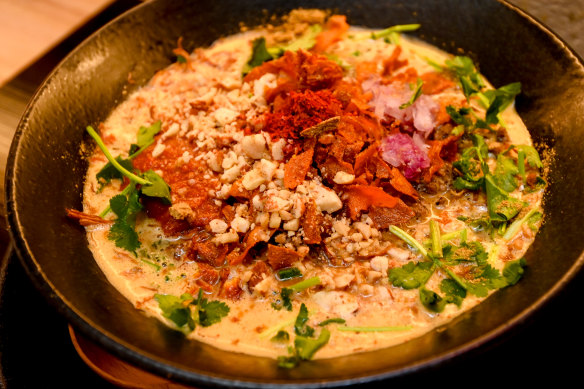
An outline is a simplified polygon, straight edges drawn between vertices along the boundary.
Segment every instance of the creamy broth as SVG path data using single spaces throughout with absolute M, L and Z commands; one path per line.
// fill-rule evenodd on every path
M 225 302 L 230 313 L 212 326 L 197 325 L 187 336 L 226 350 L 274 358 L 286 355 L 294 340 L 294 324 L 303 303 L 308 311 L 308 325 L 316 330 L 315 338 L 327 327 L 331 337 L 313 358 L 327 358 L 387 347 L 420 336 L 480 303 L 486 297 L 467 292 L 465 298 L 434 311 L 421 303 L 419 287 L 406 289 L 387 275 L 409 263 L 429 261 L 425 256 L 392 233 L 374 212 L 385 208 L 408 215 L 388 218 L 423 245 L 431 238 L 429 220 L 436 221 L 442 234 L 455 236 L 444 244 L 444 262 L 449 250 L 471 250 L 463 242 L 479 242 L 484 251 L 480 260 L 502 273 L 505 266 L 521 257 L 533 239 L 539 220 L 528 218 L 539 211 L 543 188 L 528 189 L 527 177 L 540 172 L 524 162 L 527 173 L 511 169 L 517 187 L 507 195 L 526 203 L 505 225 L 508 231 L 516 220 L 526 219 L 511 236 L 501 225 L 491 230 L 469 222 L 489 215 L 485 190 L 453 190 L 453 179 L 461 174 L 452 167 L 472 142 L 469 133 L 454 135 L 457 124 L 448 116 L 437 124 L 446 106 L 470 107 L 476 117 L 484 118 L 486 109 L 476 97 L 468 103 L 455 75 L 436 71 L 435 64 L 445 65 L 453 56 L 402 34 L 398 43 L 372 38 L 370 29 L 352 28 L 320 52 L 322 63 L 343 73 L 329 96 L 340 99 L 355 86 L 360 94 L 344 107 L 333 133 L 356 117 L 380 134 L 346 144 L 355 146 L 355 153 L 332 165 L 324 150 L 336 151 L 334 135 L 328 138 L 325 130 L 312 138 L 301 136 L 288 140 L 269 130 L 284 122 L 274 106 L 286 107 L 292 94 L 311 94 L 292 85 L 274 97 L 275 90 L 289 79 L 285 55 L 257 67 L 242 78 L 242 70 L 252 55 L 252 42 L 265 35 L 271 48 L 290 44 L 273 30 L 255 30 L 219 40 L 209 48 L 199 49 L 157 73 L 151 81 L 119 105 L 99 130 L 112 155 L 126 157 L 140 127 L 161 123 L 161 130 L 154 138 L 154 142 L 132 161 L 139 171 L 153 170 L 170 185 L 172 207 L 143 202 L 147 212 L 138 213 L 135 226 L 141 243 L 134 254 L 109 238 L 111 222 L 86 223 L 89 248 L 110 282 L 136 307 L 176 329 L 176 323 L 165 316 L 155 295 L 196 295 L 201 288 L 209 300 Z M 494 173 L 498 154 L 505 154 L 519 169 L 521 157 L 510 145 L 531 145 L 530 135 L 511 104 L 498 116 L 500 121 L 484 132 L 490 153 L 485 162 Z M 396 132 L 418 141 L 418 150 L 427 155 L 440 140 L 458 145 L 452 156 L 440 155 L 412 176 L 406 164 L 398 165 L 382 146 Z M 91 157 L 84 192 L 84 214 L 99 215 L 125 187 L 117 178 L 102 186 L 96 176 L 108 161 L 98 149 Z M 383 94 L 393 85 L 410 85 L 410 91 L 400 92 L 404 104 L 412 95 L 418 77 L 433 72 L 427 79 L 446 85 L 430 94 L 424 93 L 408 107 L 414 118 L 394 119 Z M 474 253 L 454 264 L 434 270 L 424 287 L 445 297 L 440 283 L 449 276 L 447 268 L 470 284 Z M 407 178 L 408 183 L 393 187 L 367 161 L 360 177 L 356 161 L 373 144 L 377 163 L 389 170 L 392 180 Z M 318 276 L 318 284 L 291 294 L 292 311 L 282 307 L 282 289 Z M 363 194 L 376 181 L 387 194 L 353 210 L 351 200 Z M 296 184 L 288 184 L 293 166 L 302 156 L 310 155 L 309 167 Z M 303 277 L 279 281 L 278 270 L 297 268 Z M 424 131 L 416 122 L 426 109 L 432 129 Z M 310 211 L 316 222 L 317 239 L 308 237 Z M 280 331 L 287 331 L 291 340 L 277 343 L 272 338 Z M 311 32 L 308 26 L 292 35 L 292 42 Z M 332 317 L 345 321 L 321 327 L 317 324 Z M 400 199 L 395 209 L 386 205 L 390 197 Z M 441 159 L 441 170 L 425 176 Z M 447 132 L 444 139 L 437 138 L 438 127 Z M 110 211 L 103 218 L 114 221 L 117 215 Z M 315 92 L 325 90 L 317 78 Z M 442 186 L 435 184 L 440 177 L 446 177 Z M 340 82 L 349 86 L 339 93 Z M 408 69 L 414 69 L 416 76 L 408 76 Z M 351 168 L 329 172 L 349 164 Z M 499 287 L 492 287 L 484 295 L 492 293 Z M 366 327 L 360 331 L 343 328 Z M 368 63 L 370 74 L 362 71 Z M 317 56 L 302 50 L 306 57 Z M 485 90 L 494 89 L 485 82 Z

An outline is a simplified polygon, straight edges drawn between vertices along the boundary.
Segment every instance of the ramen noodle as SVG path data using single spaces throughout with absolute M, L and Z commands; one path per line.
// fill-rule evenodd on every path
M 395 345 L 424 334 L 483 301 L 490 293 L 518 282 L 526 265 L 522 257 L 542 220 L 543 166 L 525 127 L 512 106 L 521 84 L 491 87 L 468 57 L 453 56 L 403 34 L 424 26 L 400 24 L 381 31 L 349 27 L 344 16 L 312 10 L 293 11 L 281 25 L 245 31 L 188 54 L 178 43 L 176 62 L 155 74 L 150 82 L 127 98 L 97 130 L 88 130 L 101 146 L 90 156 L 82 212 L 70 211 L 86 227 L 90 250 L 110 282 L 138 309 L 195 339 L 228 350 L 279 359 L 280 366 L 292 367 L 302 360 L 333 357 Z

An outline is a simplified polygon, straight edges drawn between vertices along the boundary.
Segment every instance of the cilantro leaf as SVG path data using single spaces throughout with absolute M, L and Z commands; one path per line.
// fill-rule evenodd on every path
M 328 343 L 330 336 L 330 331 L 323 327 L 317 339 L 309 338 L 305 336 L 297 336 L 294 341 L 294 345 L 296 350 L 296 355 L 302 360 L 310 360 L 318 350 Z
M 198 311 L 200 326 L 207 327 L 213 324 L 218 323 L 222 320 L 222 318 L 226 317 L 230 311 L 230 308 L 223 302 L 219 301 L 215 301 L 207 302 L 207 299 L 204 299 L 198 303 L 199 308 Z
M 308 320 L 308 312 L 307 308 L 304 303 L 302 303 L 296 320 L 294 325 L 294 329 L 297 336 L 298 335 L 308 337 L 312 337 L 314 334 L 314 329 L 306 324 Z
M 514 177 L 519 174 L 519 170 L 515 163 L 511 158 L 507 157 L 500 153 L 497 157 L 497 163 L 494 178 L 497 185 L 504 190 L 508 192 L 514 191 L 517 187 L 517 181 Z
M 272 308 L 276 310 L 280 310 L 285 307 L 287 311 L 292 311 L 291 295 L 292 295 L 293 291 L 292 289 L 286 288 L 282 288 L 281 292 L 280 293 L 280 298 L 271 304 Z
M 524 269 L 526 265 L 524 258 L 519 259 L 514 261 L 508 262 L 505 266 L 503 270 L 503 276 L 508 286 L 514 285 L 520 280 L 524 273 Z
M 249 60 L 244 66 L 242 72 L 244 76 L 254 68 L 261 65 L 265 62 L 274 59 L 274 58 L 268 51 L 266 47 L 266 42 L 264 37 L 259 37 L 252 42 L 252 54 Z
M 485 87 L 485 85 L 473 62 L 469 57 L 463 56 L 457 56 L 452 59 L 445 62 L 446 67 L 455 74 L 458 78 L 464 93 L 468 100 L 470 96 L 479 92 Z
M 96 174 L 96 178 L 100 186 L 99 187 L 98 191 L 102 190 L 104 186 L 110 183 L 112 179 L 119 179 L 123 181 L 124 175 L 109 162 Z M 115 159 L 121 166 L 130 171 L 134 170 L 131 160 L 127 159 L 123 159 L 120 155 Z
M 140 148 L 150 145 L 154 142 L 154 136 L 161 131 L 161 122 L 162 121 L 158 120 L 149 127 L 141 126 L 138 131 L 137 136 L 137 141 L 136 145 Z
M 389 273 L 389 280 L 394 286 L 406 289 L 414 289 L 419 287 L 424 284 L 434 271 L 434 264 L 431 262 L 408 262 L 408 263 L 398 268 L 391 269 Z
M 488 124 L 495 124 L 499 123 L 498 115 L 506 109 L 513 102 L 515 98 L 521 91 L 521 83 L 517 82 L 500 87 L 494 90 L 488 90 L 483 93 L 484 98 L 489 102 L 486 113 L 486 117 L 485 119 Z
M 441 296 L 434 292 L 422 286 L 419 291 L 419 295 L 421 303 L 429 310 L 433 312 L 443 312 L 444 308 L 447 303 Z
M 270 339 L 272 342 L 281 343 L 286 343 L 290 340 L 290 336 L 287 331 L 281 330 L 279 331 L 278 331 L 276 335 L 275 335 Z
M 143 175 L 152 185 L 145 185 L 141 187 L 141 193 L 149 197 L 156 197 L 161 199 L 163 203 L 170 205 L 171 203 L 170 189 L 167 183 L 156 173 L 152 170 L 149 170 L 143 173 Z
M 184 294 L 179 297 L 171 295 L 155 294 L 153 298 L 157 301 L 162 312 L 163 317 L 167 318 L 176 324 L 180 329 L 189 323 L 190 311 L 187 304 L 194 299 L 190 294 Z
M 136 250 L 142 245 L 135 230 L 136 218 L 137 214 L 142 210 L 142 206 L 138 199 L 138 192 L 134 189 L 127 198 L 122 194 L 113 197 L 110 201 L 111 210 L 118 216 L 111 227 L 107 238 L 114 241 L 117 246 L 135 254 L 136 256 Z
M 446 278 L 441 281 L 440 286 L 440 290 L 446 295 L 445 299 L 448 303 L 452 303 L 460 307 L 463 301 L 467 294 L 466 290 L 453 280 L 449 278 Z
M 192 295 L 186 293 L 178 297 L 170 295 L 155 294 L 154 298 L 158 303 L 163 316 L 174 322 L 181 331 L 187 333 L 195 329 L 197 324 L 206 327 L 219 322 L 223 317 L 227 316 L 230 310 L 228 306 L 223 302 L 219 301 L 213 301 L 209 302 L 202 295 L 201 288 L 197 299 L 193 299 Z
M 492 175 L 488 174 L 485 178 L 485 186 L 487 197 L 487 206 L 490 219 L 495 222 L 507 222 L 517 215 L 524 206 L 523 202 L 508 195 L 509 194 L 497 185 Z
M 526 160 L 529 165 L 535 168 L 543 168 L 543 164 L 537 151 L 533 146 L 525 145 L 516 145 L 518 146 L 513 146 L 524 153 L 525 155 Z

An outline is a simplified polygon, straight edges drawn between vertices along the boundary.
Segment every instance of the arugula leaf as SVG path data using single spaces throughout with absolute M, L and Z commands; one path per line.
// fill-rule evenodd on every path
M 404 109 L 414 104 L 415 101 L 421 96 L 422 92 L 423 81 L 419 78 L 418 77 L 415 89 L 413 94 L 407 102 L 399 106 L 399 109 Z
M 151 182 L 151 185 L 141 186 L 141 193 L 149 197 L 155 197 L 161 199 L 164 204 L 170 205 L 172 201 L 171 202 L 170 188 L 166 182 L 156 173 L 152 170 L 149 170 L 143 173 L 144 178 Z
M 298 268 L 294 267 L 280 270 L 277 273 L 278 280 L 283 281 L 295 278 L 298 278 L 303 276 L 301 272 Z
M 408 262 L 408 263 L 398 268 L 391 269 L 389 273 L 389 280 L 394 286 L 406 289 L 414 289 L 418 288 L 428 280 L 433 273 L 435 268 L 433 262 Z

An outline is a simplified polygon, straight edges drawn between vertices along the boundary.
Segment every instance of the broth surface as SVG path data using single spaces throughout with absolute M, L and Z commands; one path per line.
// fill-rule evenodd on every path
M 541 170 L 530 165 L 529 148 L 511 147 L 532 144 L 527 130 L 511 104 L 487 128 L 474 127 L 489 150 L 482 169 L 489 168 L 499 188 L 505 176 L 517 186 L 501 195 L 508 199 L 498 204 L 525 202 L 509 220 L 495 223 L 490 215 L 491 191 L 454 188 L 454 181 L 463 174 L 456 163 L 478 141 L 445 108 L 468 109 L 467 119 L 484 118 L 488 111 L 480 94 L 467 100 L 457 75 L 446 64 L 455 57 L 423 42 L 395 33 L 374 40 L 372 30 L 355 28 L 323 38 L 322 34 L 339 29 L 339 20 L 318 12 L 289 18 L 298 28 L 283 27 L 254 30 L 229 37 L 189 54 L 177 49 L 178 62 L 158 72 L 150 82 L 122 103 L 100 127 L 101 138 L 114 156 L 127 157 L 141 127 L 162 126 L 152 144 L 131 160 L 134 168 L 141 172 L 152 170 L 170 186 L 172 206 L 151 198 L 141 200 L 144 210 L 135 218 L 140 244 L 134 254 L 111 239 L 112 222 L 119 216 L 112 212 L 102 215 L 107 221 L 87 225 L 89 248 L 110 282 L 137 308 L 177 329 L 177 325 L 161 307 L 159 296 L 203 295 L 210 300 L 223 302 L 230 308 L 227 316 L 209 326 L 197 325 L 192 331 L 181 328 L 190 337 L 227 350 L 274 358 L 288 354 L 288 347 L 294 345 L 294 327 L 302 303 L 308 310 L 308 325 L 319 333 L 330 331 L 330 340 L 313 357 L 327 358 L 386 347 L 417 337 L 475 306 L 502 285 L 478 293 L 470 286 L 486 277 L 476 269 L 498 269 L 503 283 L 505 266 L 521 258 L 535 237 L 543 188 L 535 186 Z M 441 235 L 450 238 L 443 243 L 441 263 L 420 286 L 406 289 L 397 269 L 431 260 L 388 229 L 396 225 L 432 253 L 430 219 L 437 223 Z M 84 192 L 84 214 L 100 215 L 129 182 L 115 178 L 106 183 L 96 177 L 108 160 L 99 149 L 91 157 Z M 421 300 L 422 289 L 436 292 L 440 299 L 448 298 L 443 280 L 468 286 L 464 297 L 436 309 Z M 261 37 L 265 37 L 266 47 L 291 49 L 241 74 Z M 281 281 L 281 270 L 295 269 L 303 276 Z M 294 42 L 317 41 L 309 50 L 295 48 Z M 283 288 L 291 289 L 291 311 L 286 308 Z M 395 146 L 399 138 L 419 160 Z M 316 284 L 295 290 L 298 282 L 317 279 Z M 279 342 L 272 338 L 283 330 L 290 340 Z M 317 325 L 330 318 L 342 319 L 343 323 Z M 415 99 L 417 80 L 422 80 L 421 94 Z M 502 173 L 504 164 L 516 166 Z M 484 80 L 484 91 L 494 89 Z

